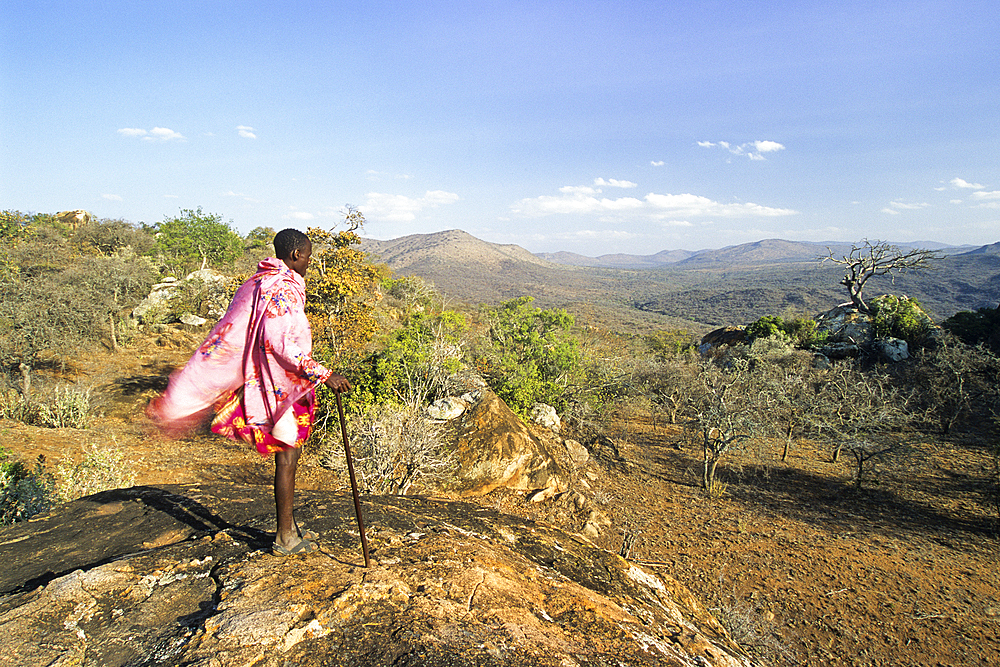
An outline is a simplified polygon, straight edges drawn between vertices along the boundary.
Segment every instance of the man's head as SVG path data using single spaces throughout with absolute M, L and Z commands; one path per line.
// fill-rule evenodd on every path
M 281 260 L 292 270 L 304 277 L 311 257 L 312 244 L 307 235 L 295 229 L 284 229 L 276 234 L 273 241 L 276 257 Z

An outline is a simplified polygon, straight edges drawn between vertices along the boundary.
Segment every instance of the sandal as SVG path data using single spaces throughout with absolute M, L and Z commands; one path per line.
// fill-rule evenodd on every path
M 299 527 L 296 522 L 295 526 L 299 536 L 302 540 L 317 541 L 319 538 L 319 534 L 313 531 Z
M 299 543 L 290 549 L 286 548 L 277 542 L 272 545 L 272 553 L 277 556 L 304 555 L 318 550 L 319 546 L 317 543 L 306 539 L 301 539 Z

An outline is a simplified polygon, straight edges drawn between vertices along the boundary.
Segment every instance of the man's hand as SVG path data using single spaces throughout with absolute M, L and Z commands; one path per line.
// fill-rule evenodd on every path
M 350 391 L 352 387 L 349 381 L 343 376 L 336 373 L 332 373 L 325 382 L 325 385 L 329 388 L 339 393 L 342 393 Z

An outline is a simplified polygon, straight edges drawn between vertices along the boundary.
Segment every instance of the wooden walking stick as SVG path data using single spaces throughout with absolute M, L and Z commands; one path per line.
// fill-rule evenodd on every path
M 339 391 L 334 391 L 341 428 L 353 497 L 356 514 L 360 535 L 365 565 L 367 569 L 370 565 L 369 552 L 362 513 L 351 454 L 342 404 Z

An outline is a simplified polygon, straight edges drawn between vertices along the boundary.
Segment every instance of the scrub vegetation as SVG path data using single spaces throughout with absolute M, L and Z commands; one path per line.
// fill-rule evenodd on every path
M 740 308 L 724 323 L 745 327 L 743 342 L 706 349 L 697 346 L 707 320 L 698 320 L 699 303 L 691 304 L 690 328 L 650 324 L 641 330 L 592 323 L 583 309 L 538 305 L 532 294 L 514 294 L 493 303 L 463 304 L 419 277 L 397 275 L 359 250 L 362 214 L 348 206 L 341 226 L 307 231 L 315 247 L 306 286 L 316 357 L 346 375 L 356 388 L 343 398 L 355 444 L 359 477 L 366 492 L 403 494 L 455 473 L 455 457 L 441 443 L 440 427 L 425 418 L 428 403 L 489 388 L 525 418 L 537 402 L 554 406 L 564 421 L 562 435 L 580 441 L 604 466 L 614 462 L 601 451 L 631 452 L 643 465 L 590 495 L 620 517 L 611 549 L 659 563 L 671 552 L 669 532 L 647 512 L 680 494 L 702 525 L 740 514 L 805 513 L 805 500 L 773 501 L 779 495 L 797 494 L 835 509 L 918 505 L 977 540 L 994 542 L 1000 532 L 1000 367 L 995 338 L 998 308 L 957 313 L 945 320 L 943 331 L 921 317 L 917 300 L 897 295 L 861 300 L 862 271 L 848 287 L 872 315 L 877 333 L 907 340 L 912 357 L 891 365 L 867 359 L 815 363 L 826 338 L 804 307 L 790 309 L 778 298 L 771 313 L 742 321 Z M 106 219 L 72 230 L 48 215 L 5 211 L 0 216 L 0 409 L 3 428 L 62 429 L 78 442 L 96 429 L 108 429 L 108 400 L 78 372 L 86 355 L 130 356 L 130 346 L 171 346 L 184 325 L 134 321 L 130 312 L 163 278 L 210 266 L 230 276 L 230 290 L 269 252 L 274 230 L 259 228 L 242 238 L 220 217 L 197 208 L 150 226 Z M 13 449 L 7 437 L 0 461 L 4 523 L 19 521 L 81 495 L 134 483 L 144 463 L 121 448 L 94 448 L 51 464 Z M 316 426 L 306 454 L 324 465 L 338 468 L 339 423 L 333 395 L 319 388 Z M 750 628 L 764 646 L 778 631 L 753 616 L 754 603 L 733 591 L 701 589 L 726 620 Z M 162 389 L 169 367 L 111 381 L 119 393 Z M 949 465 L 962 467 L 961 498 L 943 498 L 915 481 L 946 476 Z M 539 516 L 578 530 L 570 516 Z M 193 348 L 202 332 L 186 331 Z M 510 511 L 542 512 L 538 504 Z

